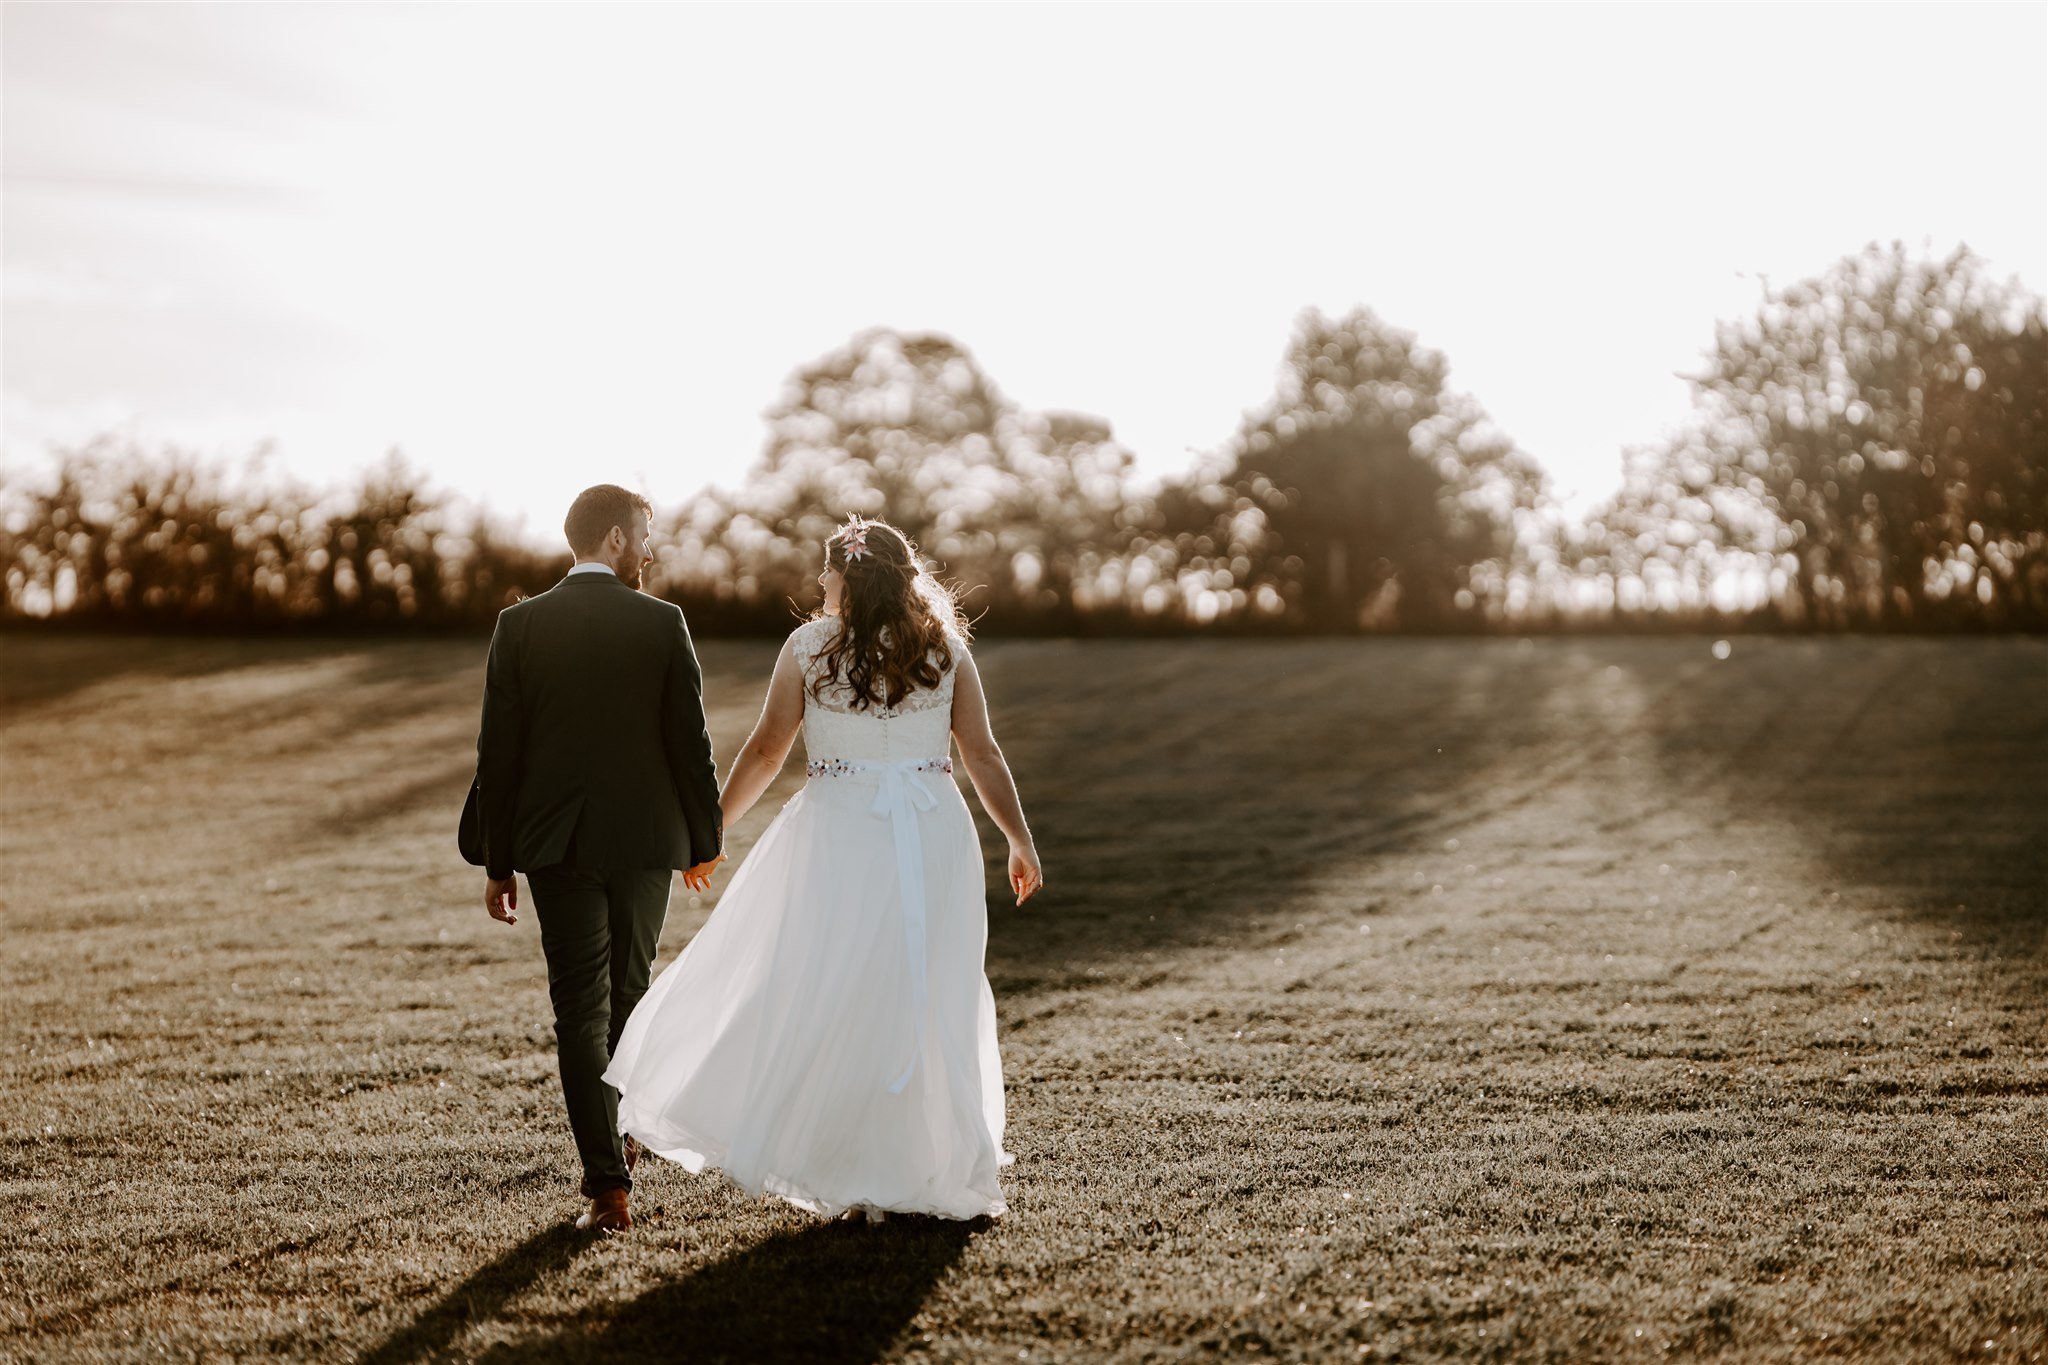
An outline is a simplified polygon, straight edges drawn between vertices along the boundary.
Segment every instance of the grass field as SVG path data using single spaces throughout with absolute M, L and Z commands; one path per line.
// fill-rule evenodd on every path
M 980 651 L 997 724 L 1042 847 L 1050 890 L 1014 911 L 992 861 L 990 953 L 1010 1100 L 1009 1216 L 980 1224 L 825 1225 L 659 1163 L 640 1183 L 641 1228 L 610 1242 L 581 1239 L 536 929 L 489 922 L 452 833 L 472 764 L 483 645 L 0 640 L 5 732 L 0 822 L 0 1354 L 11 1359 L 936 1359 L 2042 1359 L 2048 1352 L 2048 643 L 2038 640 L 1737 640 L 1724 661 L 1702 640 L 991 643 Z M 772 647 L 704 645 L 721 769 L 753 719 Z M 674 957 L 710 907 L 677 884 L 661 961 Z M 796 762 L 735 839 L 741 853 L 802 775 Z

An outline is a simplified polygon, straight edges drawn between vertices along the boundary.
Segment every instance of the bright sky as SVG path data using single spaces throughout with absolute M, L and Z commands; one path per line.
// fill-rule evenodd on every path
M 1365 303 L 1449 356 L 1453 377 L 1583 505 L 1618 482 L 1621 450 L 1684 418 L 1689 370 L 1721 318 L 1877 239 L 1938 253 L 1962 242 L 2039 293 L 2048 290 L 2048 6 L 1631 6 L 794 8 L 7 4 L 4 11 L 4 448 L 9 471 L 33 471 L 48 445 L 114 427 L 232 458 L 273 436 L 289 469 L 336 481 L 397 445 L 445 487 L 519 513 L 550 538 L 573 491 L 602 479 L 637 484 L 662 504 L 739 480 L 761 447 L 761 415 L 792 370 L 873 323 L 951 333 L 1022 406 L 1105 415 L 1149 473 L 1177 471 L 1267 397 L 1296 312 Z

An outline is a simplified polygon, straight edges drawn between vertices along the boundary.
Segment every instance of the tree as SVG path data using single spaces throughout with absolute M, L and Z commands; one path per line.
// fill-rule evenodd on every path
M 1038 616 L 1066 611 L 1089 553 L 1113 534 L 1133 461 L 1100 418 L 1025 412 L 1004 397 L 967 350 L 948 337 L 878 328 L 859 333 L 845 346 L 798 369 L 769 418 L 762 457 L 736 493 L 710 492 L 684 511 L 670 532 L 676 549 L 665 565 L 667 584 L 680 594 L 763 605 L 811 597 L 822 543 L 849 512 L 884 518 L 901 528 L 952 577 L 987 590 L 975 603 Z
M 1695 381 L 1695 400 L 1717 418 L 1738 417 L 1736 438 L 1716 445 L 1714 482 L 1753 495 L 1790 529 L 1792 593 L 1807 620 L 1832 625 L 2048 615 L 2048 329 L 2039 299 L 1986 278 L 1981 260 L 1964 245 L 1940 261 L 1910 260 L 1902 244 L 1871 245 L 1822 274 L 1766 297 L 1755 317 L 1718 325 L 1709 366 Z
M 1539 465 L 1496 428 L 1474 400 L 1447 389 L 1448 361 L 1364 307 L 1335 320 L 1309 309 L 1296 324 L 1275 398 L 1248 418 L 1221 461 L 1179 500 L 1184 509 L 1205 508 L 1209 551 L 1246 561 L 1243 581 L 1276 594 L 1286 614 L 1318 630 L 1348 631 L 1382 624 L 1434 630 L 1476 610 L 1473 571 L 1511 551 L 1517 513 L 1535 508 L 1545 486 Z
M 260 450 L 241 479 L 177 448 L 152 449 L 109 435 L 58 454 L 54 475 L 45 486 L 0 488 L 0 620 L 49 619 L 96 626 L 248 630 L 293 627 L 488 624 L 499 609 L 522 593 L 545 590 L 567 566 L 568 556 L 520 546 L 483 512 L 472 510 L 461 527 L 455 502 L 429 488 L 423 476 L 395 453 L 348 492 L 323 500 L 295 481 L 263 478 Z
M 1741 616 L 1788 592 L 1791 533 L 1749 489 L 1723 486 L 1716 479 L 1717 452 L 1731 439 L 1731 432 L 1698 421 L 1654 444 L 1624 448 L 1622 487 L 1581 524 L 1559 526 L 1553 543 L 1557 563 L 1569 569 L 1567 580 L 1550 586 L 1563 616 L 1589 616 L 1631 624 L 1653 617 L 1696 624 L 1711 613 Z

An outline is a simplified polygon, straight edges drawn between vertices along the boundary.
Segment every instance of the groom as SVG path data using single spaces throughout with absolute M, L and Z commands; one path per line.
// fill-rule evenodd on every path
M 610 1232 L 632 1226 L 627 1198 L 638 1144 L 622 1144 L 617 1128 L 617 1093 L 601 1079 L 629 1014 L 647 988 L 674 870 L 683 869 L 687 885 L 702 891 L 722 856 L 721 812 L 698 664 L 683 616 L 676 606 L 638 591 L 650 554 L 650 504 L 637 493 L 601 484 L 578 495 L 563 525 L 576 561 L 560 584 L 500 612 L 488 654 L 472 835 L 488 877 L 485 904 L 492 917 L 513 924 L 518 897 L 515 870 L 526 872 L 547 964 L 562 1087 L 582 1169 L 582 1194 L 591 1201 L 576 1226 Z

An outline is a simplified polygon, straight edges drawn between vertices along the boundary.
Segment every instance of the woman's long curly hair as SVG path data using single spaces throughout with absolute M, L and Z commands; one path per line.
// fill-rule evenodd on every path
M 845 679 L 856 709 L 897 707 L 915 688 L 937 686 L 954 662 L 953 642 L 970 639 L 969 625 L 953 591 L 922 563 L 911 540 L 887 522 L 855 516 L 826 541 L 826 564 L 844 577 L 839 630 L 819 656 L 822 667 L 810 690 L 818 697 L 826 685 Z

